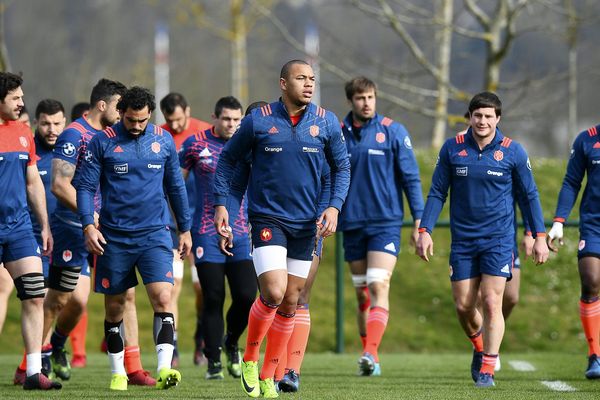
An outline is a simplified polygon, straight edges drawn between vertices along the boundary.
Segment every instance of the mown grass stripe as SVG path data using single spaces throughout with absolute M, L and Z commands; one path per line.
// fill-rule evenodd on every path
M 541 383 L 550 389 L 554 391 L 567 392 L 573 392 L 577 390 L 573 387 L 564 382 L 560 381 L 541 381 Z
M 518 360 L 512 360 L 514 361 L 509 361 L 509 364 L 514 370 L 522 372 L 531 372 L 536 371 L 536 369 L 534 365 L 526 361 Z

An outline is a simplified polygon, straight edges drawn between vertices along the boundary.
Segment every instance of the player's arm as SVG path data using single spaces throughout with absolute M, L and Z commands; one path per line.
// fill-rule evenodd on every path
M 513 189 L 514 189 L 514 197 L 520 211 L 522 220 L 524 227 L 524 232 L 523 237 L 519 246 L 521 250 L 525 255 L 524 260 L 527 260 L 533 253 L 533 248 L 535 241 L 530 224 L 529 225 L 530 218 L 526 217 L 525 212 L 524 197 L 520 191 L 516 184 Z M 518 233 L 518 228 L 517 217 L 515 214 L 515 237 Z
M 186 181 L 189 175 L 189 171 L 193 169 L 196 162 L 196 158 L 192 146 L 192 141 L 194 140 L 194 136 L 191 136 L 182 143 L 181 149 L 178 153 L 179 164 L 182 176 L 184 181 Z
M 40 176 L 36 164 L 27 165 L 26 176 L 26 187 L 28 203 L 36 218 L 41 227 L 42 249 L 44 255 L 48 255 L 51 254 L 53 246 L 53 239 L 50 230 L 49 221 L 46 206 L 46 200 L 44 186 Z
M 71 183 L 75 173 L 76 168 L 75 164 L 62 159 L 54 158 L 52 161 L 52 168 L 51 191 L 61 203 L 75 212 L 77 212 L 76 194 L 76 190 Z

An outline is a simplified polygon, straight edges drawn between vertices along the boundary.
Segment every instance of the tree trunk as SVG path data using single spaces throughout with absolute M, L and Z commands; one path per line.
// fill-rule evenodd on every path
M 232 34 L 232 39 L 231 43 L 232 47 L 231 58 L 232 84 L 232 94 L 239 100 L 242 105 L 248 105 L 248 89 L 247 66 L 246 23 L 244 13 L 244 0 L 232 0 L 231 6 Z
M 439 78 L 437 84 L 439 95 L 436 100 L 435 111 L 436 116 L 434 122 L 432 141 L 432 147 L 438 149 L 442 146 L 445 136 L 447 124 L 450 70 L 452 35 L 453 4 L 453 0 L 442 0 L 439 11 L 442 23 L 439 40 L 438 55 Z

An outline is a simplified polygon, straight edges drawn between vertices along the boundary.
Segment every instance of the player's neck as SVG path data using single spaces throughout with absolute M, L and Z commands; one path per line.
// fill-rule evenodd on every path
M 495 137 L 495 132 L 492 134 L 488 135 L 484 137 L 482 137 L 474 133 L 472 134 L 473 138 L 478 146 L 480 150 L 482 150 L 488 145 L 492 142 Z
M 287 111 L 289 116 L 295 116 L 302 115 L 307 106 L 306 104 L 300 105 L 296 104 L 292 102 L 284 96 L 282 96 L 282 101 Z
M 95 129 L 98 130 L 103 130 L 108 127 L 102 125 L 101 120 L 101 113 L 94 110 L 92 110 L 85 118 L 89 125 Z

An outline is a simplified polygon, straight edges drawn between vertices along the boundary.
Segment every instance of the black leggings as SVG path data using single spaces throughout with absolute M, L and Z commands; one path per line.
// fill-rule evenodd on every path
M 228 338 L 228 344 L 236 344 L 247 326 L 250 309 L 255 299 L 257 291 L 257 281 L 254 267 L 251 260 L 246 260 L 230 263 L 200 263 L 196 265 L 204 299 L 204 305 L 202 320 L 205 346 L 204 351 L 206 357 L 212 361 L 219 361 L 221 348 L 223 343 L 224 329 L 223 309 L 225 298 L 225 276 L 229 284 L 232 301 L 226 315 Z

